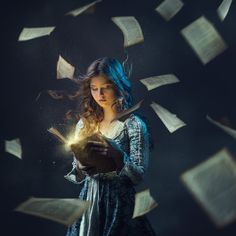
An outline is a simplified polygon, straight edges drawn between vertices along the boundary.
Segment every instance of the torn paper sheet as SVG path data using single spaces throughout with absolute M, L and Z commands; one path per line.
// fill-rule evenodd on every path
M 74 74 L 75 70 L 74 66 L 73 66 L 69 63 L 60 55 L 59 54 L 59 58 L 57 62 L 57 79 L 61 79 L 66 78 L 73 79 Z
M 145 85 L 148 90 L 149 91 L 156 88 L 164 85 L 171 84 L 175 83 L 180 82 L 178 78 L 173 74 L 165 74 L 167 75 L 154 76 L 143 79 L 140 80 L 141 83 Z
M 203 64 L 207 64 L 209 62 L 217 56 L 224 52 L 227 48 L 227 46 L 225 42 L 221 36 L 211 23 L 203 16 L 202 16 L 183 29 L 181 31 L 182 36 L 183 36 L 196 54 L 199 58 Z
M 135 194 L 135 205 L 132 219 L 133 218 L 146 214 L 152 210 L 157 207 L 158 204 L 157 203 L 153 198 L 150 193 L 150 191 L 151 190 L 147 189 L 143 191 Z
M 54 27 L 38 27 L 36 28 L 23 28 L 23 30 L 22 30 L 18 39 L 18 41 L 23 41 L 30 40 L 36 38 L 42 37 L 43 36 L 50 35 L 50 33 L 56 28 Z
M 112 21 L 118 26 L 123 33 L 124 37 L 124 47 L 126 47 L 140 43 L 144 41 L 144 37 L 142 31 L 142 30 L 138 22 L 135 17 L 131 16 L 126 16 L 122 17 L 112 17 Z
M 180 0 L 165 0 L 159 5 L 158 6 L 155 10 L 167 21 L 168 21 L 174 17 L 182 8 L 184 5 L 184 3 Z
M 181 180 L 203 209 L 204 209 L 216 226 L 222 227 L 236 220 L 236 165 L 235 161 L 227 150 L 228 149 L 222 149 L 207 160 L 202 162 L 196 166 L 181 175 Z
M 72 224 L 83 215 L 83 214 L 88 208 L 90 204 L 88 201 L 83 201 L 79 199 L 70 199 L 48 198 L 39 198 L 31 197 L 26 201 L 19 205 L 15 210 L 16 211 L 48 219 L 52 220 L 65 225 L 68 226 Z
M 154 102 L 149 106 L 151 106 L 157 115 L 161 120 L 169 131 L 171 133 L 175 132 L 178 129 L 184 126 L 186 126 L 186 124 L 181 120 L 174 114 L 173 114 L 166 109 L 161 106 L 158 104 Z

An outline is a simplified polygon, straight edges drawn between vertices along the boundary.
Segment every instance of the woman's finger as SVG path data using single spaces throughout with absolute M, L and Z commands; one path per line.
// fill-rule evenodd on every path
M 107 151 L 103 151 L 102 153 L 101 151 L 101 155 L 107 156 L 105 155 L 107 155 Z
M 94 148 L 108 148 L 108 146 L 104 144 L 99 144 L 89 143 L 91 144 L 87 144 L 86 147 L 87 148 L 89 149 Z
M 88 141 L 87 144 L 94 145 L 104 145 L 103 142 L 97 141 Z
M 103 143 L 95 142 L 97 143 L 93 142 L 89 142 L 86 144 L 86 148 L 91 149 L 89 148 L 98 147 L 104 147 L 104 144 Z
M 108 152 L 108 149 L 102 149 L 98 150 L 93 150 L 91 151 L 91 155 L 101 155 L 106 156 Z
M 91 147 L 90 150 L 93 151 L 106 151 L 109 149 L 106 147 Z

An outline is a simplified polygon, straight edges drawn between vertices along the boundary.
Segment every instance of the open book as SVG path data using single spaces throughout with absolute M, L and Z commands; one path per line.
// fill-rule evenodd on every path
M 99 133 L 95 133 L 85 138 L 72 142 L 71 141 L 66 139 L 56 128 L 51 127 L 51 128 L 47 130 L 54 135 L 58 140 L 67 145 L 74 154 L 75 157 L 77 161 L 77 166 L 82 170 L 90 170 L 90 172 L 94 174 L 97 173 L 104 173 L 114 171 L 118 168 L 117 167 L 115 162 L 111 157 L 104 155 L 95 155 L 89 151 L 87 147 L 87 143 L 90 141 L 97 142 L 101 143 L 107 146 L 112 145 L 113 145 L 112 140 L 109 139 Z

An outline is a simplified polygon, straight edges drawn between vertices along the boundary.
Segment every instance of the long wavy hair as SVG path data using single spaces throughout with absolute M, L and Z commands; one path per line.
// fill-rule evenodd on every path
M 129 108 L 133 105 L 133 98 L 131 88 L 131 82 L 127 77 L 124 68 L 120 62 L 117 59 L 105 57 L 95 60 L 88 68 L 86 74 L 82 76 L 78 79 L 79 87 L 80 88 L 77 93 L 73 96 L 73 100 L 77 98 L 80 100 L 79 105 L 78 118 L 83 120 L 84 126 L 81 131 L 81 135 L 86 136 L 96 131 L 98 123 L 101 122 L 104 117 L 103 110 L 96 102 L 93 98 L 91 93 L 90 84 L 93 77 L 102 75 L 107 77 L 110 82 L 112 83 L 117 97 L 112 105 L 112 109 L 116 109 L 117 112 L 121 112 Z

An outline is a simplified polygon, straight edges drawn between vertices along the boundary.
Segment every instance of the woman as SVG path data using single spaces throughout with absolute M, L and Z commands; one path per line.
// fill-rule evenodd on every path
M 91 155 L 101 155 L 111 158 L 115 161 L 117 167 L 115 171 L 104 173 L 94 173 L 92 167 L 87 169 L 87 171 L 81 171 L 81 166 L 77 160 L 74 160 L 72 171 L 65 176 L 70 181 L 83 185 L 79 198 L 83 200 L 91 201 L 91 205 L 82 218 L 69 227 L 67 232 L 67 236 L 75 236 L 79 235 L 94 236 L 99 235 L 103 236 L 128 235 L 156 235 L 145 217 L 132 218 L 134 207 L 134 203 L 135 191 L 134 186 L 140 182 L 148 166 L 149 152 L 149 136 L 146 125 L 137 115 L 131 114 L 124 122 L 116 120 L 116 116 L 133 105 L 133 99 L 131 93 L 131 85 L 125 74 L 123 67 L 117 59 L 105 58 L 101 58 L 92 63 L 89 67 L 86 75 L 82 80 L 82 84 L 80 94 L 82 96 L 80 104 L 80 119 L 76 126 L 76 130 L 75 135 L 86 137 L 94 133 L 99 132 L 113 142 L 112 145 L 106 145 L 101 142 L 89 142 L 86 148 L 90 151 Z

